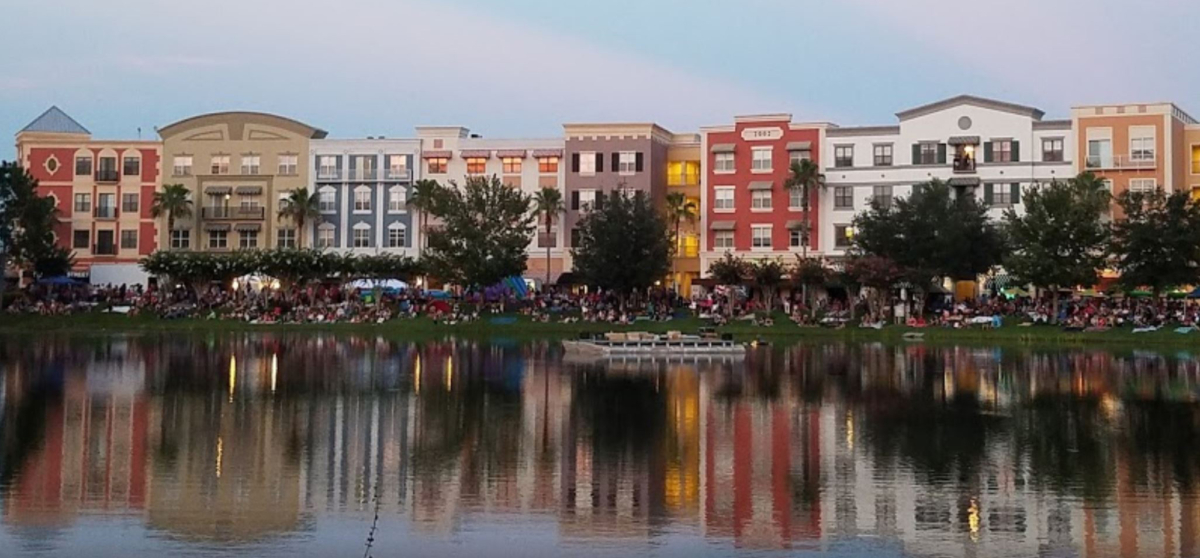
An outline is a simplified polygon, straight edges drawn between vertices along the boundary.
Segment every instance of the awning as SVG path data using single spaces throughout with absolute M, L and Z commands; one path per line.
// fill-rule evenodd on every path
M 714 153 L 732 153 L 736 150 L 734 144 L 728 143 L 730 144 L 715 144 L 711 146 L 711 151 Z
M 240 186 L 236 188 L 236 194 L 242 196 L 246 196 L 261 195 L 262 191 L 262 186 Z
M 521 149 L 513 150 L 499 150 L 496 152 L 497 157 L 506 158 L 525 158 L 527 153 L 526 150 Z
M 235 226 L 235 230 L 242 232 L 257 232 L 261 230 L 261 224 L 257 223 L 240 223 Z
M 204 226 L 206 231 L 226 231 L 230 230 L 230 224 L 226 223 L 208 223 Z
M 213 187 L 209 187 L 205 189 L 204 194 L 211 196 L 217 196 L 228 195 L 233 191 L 232 187 L 228 186 L 217 186 Z
M 711 225 L 711 229 L 715 231 L 730 231 L 734 230 L 735 226 L 735 221 L 714 221 Z
M 773 187 L 773 182 L 769 181 L 754 181 L 749 184 L 749 190 L 753 191 L 758 190 L 771 190 Z
M 491 150 L 463 150 L 459 152 L 461 158 L 490 158 L 492 153 Z
M 798 142 L 791 142 L 787 143 L 786 148 L 789 151 L 802 151 L 811 150 L 811 145 L 812 145 L 810 141 L 802 141 Z
M 790 230 L 794 230 L 803 228 L 803 220 L 788 220 L 786 223 L 786 228 Z
M 532 152 L 532 157 L 562 157 L 562 149 L 537 149 Z
M 451 158 L 452 154 L 449 150 L 430 150 L 422 152 L 422 157 L 426 159 L 441 158 Z
M 980 183 L 980 177 L 953 177 L 948 180 L 948 185 L 955 187 L 959 187 L 978 186 Z
M 955 136 L 948 139 L 950 140 L 947 142 L 951 145 L 980 145 L 980 136 Z

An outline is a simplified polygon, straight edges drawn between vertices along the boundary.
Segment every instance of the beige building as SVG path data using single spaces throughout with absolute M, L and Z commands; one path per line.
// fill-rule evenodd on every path
M 279 200 L 295 189 L 308 187 L 309 181 L 309 140 L 325 138 L 326 132 L 294 120 L 269 114 L 248 112 L 224 112 L 195 116 L 169 125 L 158 130 L 163 142 L 163 184 L 183 184 L 192 193 L 193 214 L 191 219 L 177 219 L 173 231 L 163 230 L 159 245 L 173 250 L 190 249 L 212 251 L 296 246 L 299 236 L 292 224 L 277 220 Z

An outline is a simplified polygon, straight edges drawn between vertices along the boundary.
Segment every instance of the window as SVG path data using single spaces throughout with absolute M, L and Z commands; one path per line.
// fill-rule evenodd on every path
M 370 246 L 370 228 L 355 228 L 353 231 L 353 242 L 352 246 L 355 248 L 365 248 Z
M 88 249 L 90 242 L 90 230 L 75 230 L 73 233 L 73 248 L 78 249 Z
M 392 179 L 408 179 L 408 158 L 404 155 L 388 155 L 388 165 L 387 178 Z
M 588 176 L 593 176 L 597 171 L 598 163 L 597 165 L 598 155 L 593 152 L 581 152 L 578 154 L 579 160 L 579 171 L 581 175 Z
M 918 160 L 914 163 L 925 165 L 937 164 L 938 156 L 938 143 L 920 143 L 918 151 Z
M 322 226 L 318 228 L 316 242 L 316 248 L 329 248 L 334 246 L 334 228 L 331 226 Z
M 835 225 L 834 230 L 834 246 L 837 248 L 845 248 L 850 247 L 852 239 L 852 229 L 847 225 Z
M 1045 162 L 1060 162 L 1064 161 L 1064 140 L 1061 138 L 1049 138 L 1042 141 L 1042 160 Z
M 1088 151 L 1086 167 L 1091 168 L 1111 168 L 1112 164 L 1112 146 L 1111 139 L 1088 139 Z
M 388 234 L 387 247 L 392 248 L 403 248 L 407 246 L 406 229 L 401 227 L 393 227 L 388 229 Z
M 891 207 L 893 192 L 893 187 L 890 185 L 882 185 L 880 186 L 874 186 L 872 193 L 872 201 L 880 206 L 880 207 L 887 208 Z
M 354 212 L 369 212 L 371 209 L 371 192 L 367 189 L 358 189 L 354 191 Z
M 244 210 L 257 210 L 260 206 L 260 201 L 258 197 L 247 195 L 239 195 L 239 207 Z
M 394 188 L 389 189 L 388 204 L 388 212 L 402 212 L 406 210 L 406 191 L 402 188 Z
M 137 249 L 138 245 L 138 232 L 135 230 L 122 230 L 120 233 L 120 249 Z
M 1155 149 L 1156 131 L 1153 126 L 1136 126 L 1130 128 L 1130 159 L 1133 161 L 1155 161 Z
M 1012 140 L 994 140 L 991 142 L 992 150 L 992 156 L 989 162 L 1010 162 L 1014 161 L 1013 155 L 1012 144 Z
M 799 210 L 803 209 L 802 191 L 798 188 L 789 188 L 789 209 L 795 210 Z
M 126 156 L 123 160 L 123 175 L 136 177 L 136 176 L 140 175 L 140 160 L 138 157 Z
M 522 171 L 522 159 L 517 157 L 502 157 L 502 172 L 505 174 L 520 174 Z
M 296 248 L 297 244 L 296 230 L 291 228 L 282 228 L 277 230 L 277 247 L 286 249 L 289 248 Z
M 138 210 L 139 201 L 137 193 L 126 193 L 122 195 L 122 200 L 121 211 L 125 213 L 136 213 Z
M 538 163 L 539 173 L 546 174 L 557 173 L 559 166 L 559 157 L 554 156 L 550 157 L 538 157 Z
M 993 206 L 1010 206 L 1013 202 L 1013 186 L 1006 184 L 987 184 L 985 187 L 986 204 Z
M 190 246 L 190 230 L 180 230 L 172 230 L 170 234 L 170 249 L 188 249 Z
M 259 231 L 239 231 L 239 249 L 253 249 L 258 247 Z
M 260 155 L 243 155 L 241 158 L 241 174 L 246 175 L 255 175 L 259 174 L 261 157 Z
M 208 249 L 224 249 L 228 247 L 228 231 L 209 231 L 209 237 Z
M 714 249 L 723 249 L 730 250 L 734 248 L 734 231 L 716 231 L 714 237 Z
M 557 248 L 557 236 L 555 232 L 551 231 L 552 232 L 537 232 L 537 248 Z
M 190 156 L 174 156 L 173 176 L 188 176 L 192 175 L 193 158 Z
M 793 248 L 800 247 L 802 243 L 801 235 L 802 231 L 798 229 L 793 229 L 789 231 L 789 246 Z
M 81 213 L 91 212 L 90 194 L 74 194 L 74 212 Z
M 318 159 L 318 177 L 325 179 L 335 179 L 340 178 L 340 171 L 338 163 L 338 158 L 335 156 L 320 156 Z
M 751 166 L 752 172 L 764 172 L 772 170 L 772 149 L 769 147 L 757 147 L 752 149 L 752 159 Z
M 1151 193 L 1157 189 L 1156 179 L 1152 178 L 1129 179 L 1129 190 L 1134 193 Z
M 715 156 L 714 166 L 715 172 L 722 173 L 730 173 L 735 172 L 735 164 L 734 153 L 717 153 Z
M 714 210 L 719 212 L 726 211 L 726 212 L 734 210 L 734 189 L 731 187 L 719 187 L 714 190 L 715 195 L 714 204 Z
M 579 228 L 573 228 L 570 232 L 570 245 L 573 247 L 579 247 L 581 243 L 581 234 Z
M 893 144 L 878 144 L 873 146 L 874 162 L 874 166 L 893 166 Z
M 293 154 L 281 154 L 278 158 L 278 175 L 298 175 L 298 156 Z
M 751 210 L 770 210 L 772 207 L 772 191 L 768 190 L 755 190 L 751 192 Z
M 75 158 L 75 176 L 86 176 L 92 174 L 92 158 L 89 156 L 80 156 Z
M 227 155 L 220 155 L 218 156 L 212 156 L 211 161 L 211 174 L 216 175 L 229 174 L 230 157 Z
M 636 166 L 637 156 L 637 152 L 621 152 L 618 156 L 618 160 L 617 169 L 619 174 L 624 175 L 634 174 L 637 170 Z
M 853 200 L 853 187 L 847 186 L 836 186 L 834 190 L 834 209 L 853 209 L 854 205 Z
M 852 167 L 853 165 L 853 146 L 835 146 L 835 167 L 841 168 Z
M 116 217 L 116 198 L 115 194 L 107 193 L 102 194 L 98 194 L 96 200 L 97 210 L 99 214 L 98 216 L 109 217 Z
M 476 175 L 483 175 L 486 171 L 486 167 L 487 159 L 482 157 L 470 157 L 465 159 L 467 168 L 467 174 Z
M 596 198 L 596 191 L 593 189 L 581 189 L 579 192 L 579 205 L 581 210 L 587 210 L 594 206 Z
M 1191 174 L 1200 174 L 1200 145 L 1193 145 L 1191 148 Z
M 444 174 L 448 172 L 448 158 L 431 158 L 427 160 L 428 172 L 431 174 Z
M 751 247 L 759 249 L 766 248 L 771 248 L 771 225 L 754 225 L 751 227 L 752 237 Z
M 336 202 L 335 192 L 331 190 L 324 190 L 319 192 L 319 198 L 318 207 L 320 212 L 324 213 L 335 212 Z
M 789 166 L 793 164 L 798 164 L 805 160 L 811 161 L 811 150 L 795 150 L 789 152 Z

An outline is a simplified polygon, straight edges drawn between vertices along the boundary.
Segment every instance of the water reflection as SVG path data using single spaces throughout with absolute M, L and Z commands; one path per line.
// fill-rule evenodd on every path
M 524 540 L 477 537 L 487 529 L 526 529 L 531 522 L 554 534 L 551 545 L 624 554 L 648 548 L 688 548 L 687 554 L 758 549 L 854 550 L 916 555 L 1194 556 L 1200 553 L 1200 521 L 1197 396 L 1200 362 L 1191 355 L 1090 350 L 1050 351 L 956 347 L 820 344 L 758 349 L 744 360 L 565 362 L 556 344 L 456 340 L 412 345 L 378 338 L 310 335 L 245 335 L 204 338 L 62 338 L 0 341 L 0 480 L 3 515 L 0 547 L 66 553 L 66 540 L 88 537 L 117 522 L 144 530 L 115 544 L 154 550 L 198 548 L 232 554 L 265 543 L 261 553 L 287 555 L 317 540 L 352 553 L 361 543 L 376 508 L 386 526 L 377 544 L 393 550 L 422 541 L 452 541 L 454 552 L 522 553 Z

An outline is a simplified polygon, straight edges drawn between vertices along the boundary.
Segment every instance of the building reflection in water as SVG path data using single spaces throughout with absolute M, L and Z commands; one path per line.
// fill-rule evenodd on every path
M 1188 354 L 812 343 L 753 351 L 744 362 L 681 360 L 580 362 L 564 359 L 556 344 L 469 340 L 405 343 L 370 337 L 268 334 L 201 338 L 96 338 L 1 342 L 0 477 L 4 525 L 73 528 L 81 516 L 138 518 L 142 525 L 178 540 L 232 545 L 317 533 L 338 517 L 364 521 L 378 507 L 382 518 L 404 522 L 411 536 L 456 537 L 470 524 L 500 524 L 530 517 L 555 523 L 562 542 L 618 541 L 638 545 L 678 532 L 742 548 L 821 550 L 865 538 L 915 554 L 1193 556 L 1200 553 L 1200 521 L 1197 394 L 1200 361 Z

